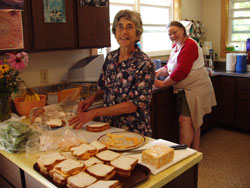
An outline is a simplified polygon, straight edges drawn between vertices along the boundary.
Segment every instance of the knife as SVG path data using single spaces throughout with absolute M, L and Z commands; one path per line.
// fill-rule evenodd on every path
M 188 148 L 187 147 L 187 145 L 185 144 L 179 144 L 175 145 L 169 146 L 170 147 L 174 149 L 175 150 L 179 150 Z M 124 152 L 127 154 L 135 154 L 140 153 L 145 150 L 149 148 L 146 148 L 142 149 L 136 149 Z

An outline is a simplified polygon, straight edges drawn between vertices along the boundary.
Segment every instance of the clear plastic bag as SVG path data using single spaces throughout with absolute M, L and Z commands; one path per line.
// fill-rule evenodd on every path
M 27 124 L 23 123 L 16 117 L 15 117 L 1 123 L 0 124 L 0 149 L 4 150 L 11 153 L 20 152 L 21 152 L 25 151 L 26 145 L 26 143 L 29 139 L 31 137 L 37 133 Z

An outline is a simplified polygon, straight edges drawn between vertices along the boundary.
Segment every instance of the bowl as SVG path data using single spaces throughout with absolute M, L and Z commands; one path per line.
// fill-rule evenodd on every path
M 46 100 L 46 95 L 39 95 L 40 99 L 40 101 L 26 102 L 22 102 L 20 98 L 21 97 L 17 97 L 14 101 L 15 106 L 17 111 L 19 115 L 29 117 L 30 112 L 33 108 L 37 107 L 41 107 L 45 106 Z

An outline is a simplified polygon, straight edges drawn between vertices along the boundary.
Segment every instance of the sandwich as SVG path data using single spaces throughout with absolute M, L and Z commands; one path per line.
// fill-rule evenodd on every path
M 50 119 L 45 122 L 46 125 L 51 128 L 57 128 L 61 127 L 65 125 L 65 121 L 61 119 L 57 118 L 53 118 L 55 119 Z
M 84 143 L 85 144 L 81 144 L 80 146 L 70 148 L 70 150 L 73 156 L 74 156 L 81 160 L 86 160 L 93 156 L 97 153 L 97 148 L 94 147 Z
M 98 163 L 98 164 L 93 165 L 87 168 L 86 171 L 88 173 L 93 176 L 99 180 L 109 180 L 113 178 L 115 176 L 116 172 L 114 167 L 109 165 L 103 164 Z
M 60 152 L 56 152 L 52 153 L 39 156 L 37 161 L 38 167 L 41 173 L 47 176 L 48 174 L 49 176 L 49 171 L 52 170 L 55 165 L 65 160 L 66 158 L 62 156 L 62 155 L 58 153 Z
M 97 122 L 93 123 L 86 125 L 86 130 L 90 131 L 91 132 L 101 132 L 110 128 L 109 123 L 101 122 Z
M 70 149 L 70 148 L 78 146 L 84 143 L 88 143 L 87 142 L 84 138 L 79 138 L 75 136 L 73 137 L 69 137 L 61 139 L 61 140 L 58 144 L 58 148 L 62 150 L 63 151 L 69 151 Z
M 111 163 L 109 162 L 119 157 L 121 154 L 110 150 L 105 150 L 101 152 L 96 154 L 96 157 L 101 160 L 105 162 L 103 163 Z
M 77 174 L 72 176 L 68 177 L 67 182 L 67 187 L 70 188 L 83 188 L 87 187 L 87 186 L 92 184 L 98 180 L 94 177 L 90 175 L 85 172 L 81 172 Z
M 85 164 L 80 161 L 75 160 L 71 159 L 67 159 L 63 161 L 54 166 L 53 170 L 50 171 L 50 175 L 53 179 L 53 181 L 59 185 L 65 185 L 68 177 L 79 173 L 80 172 L 84 170 L 85 166 Z
M 121 187 L 118 180 L 105 180 L 107 181 L 103 180 L 99 180 L 97 181 L 93 184 L 92 184 L 86 188 L 121 188 Z
M 114 166 L 116 170 L 116 174 L 119 176 L 125 177 L 129 177 L 130 176 L 133 169 L 134 169 L 138 162 L 138 159 L 133 157 L 121 155 L 121 156 L 115 159 L 110 162 L 110 165 Z
M 87 160 L 84 160 L 83 162 L 86 166 L 87 167 L 91 166 L 95 164 L 101 163 L 105 163 L 104 162 L 100 160 L 95 157 L 92 157 Z
M 100 142 L 96 140 L 94 140 L 94 141 L 89 144 L 89 145 L 94 147 L 97 148 L 97 151 L 100 152 L 108 149 L 108 147 Z

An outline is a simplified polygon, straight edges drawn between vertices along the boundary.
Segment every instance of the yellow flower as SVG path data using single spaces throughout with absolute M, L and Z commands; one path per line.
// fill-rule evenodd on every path
M 4 64 L 0 65 L 0 72 L 3 74 L 9 71 L 10 70 L 10 66 L 7 64 Z
M 4 77 L 3 76 L 2 72 L 0 72 L 0 78 Z

